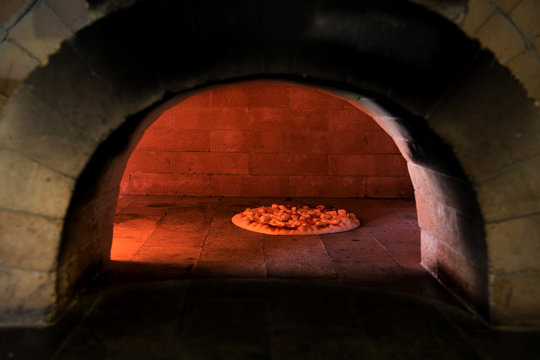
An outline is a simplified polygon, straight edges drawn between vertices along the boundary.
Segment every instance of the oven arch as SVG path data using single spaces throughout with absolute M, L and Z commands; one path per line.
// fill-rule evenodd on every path
M 531 179 L 537 165 L 536 144 L 538 112 L 520 84 L 489 52 L 482 50 L 449 22 L 417 5 L 392 1 L 359 4 L 301 3 L 296 7 L 285 2 L 239 3 L 223 8 L 219 3 L 210 9 L 194 3 L 186 3 L 139 1 L 129 8 L 113 13 L 79 32 L 49 59 L 49 64 L 30 75 L 4 108 L 1 121 L 4 164 L 18 164 L 13 179 L 27 179 L 26 198 L 13 200 L 14 221 L 27 218 L 19 225 L 29 246 L 35 246 L 40 229 L 46 229 L 46 250 L 38 263 L 29 255 L 21 254 L 17 265 L 6 274 L 16 294 L 7 303 L 6 313 L 16 322 L 43 322 L 47 317 L 51 306 L 62 306 L 75 286 L 101 266 L 108 246 L 101 238 L 107 234 L 106 224 L 95 222 L 79 226 L 82 213 L 74 208 L 90 212 L 111 213 L 111 203 L 93 202 L 89 193 L 80 196 L 76 189 L 88 186 L 85 175 L 104 165 L 121 164 L 125 159 L 100 157 L 101 151 L 111 146 L 121 148 L 130 144 L 109 143 L 111 133 L 131 130 L 151 108 L 178 93 L 185 94 L 218 83 L 250 78 L 275 77 L 337 89 L 345 96 L 366 106 L 365 98 L 376 98 L 384 107 L 406 112 L 408 120 L 400 123 L 395 117 L 379 116 L 384 126 L 402 136 L 398 144 L 404 155 L 429 162 L 430 154 L 409 141 L 396 123 L 418 136 L 414 122 L 427 128 L 449 145 L 471 186 L 466 191 L 478 200 L 483 235 L 469 243 L 480 243 L 484 252 L 478 261 L 485 270 L 480 304 L 494 323 L 507 325 L 535 323 L 540 295 L 530 290 L 538 278 L 539 262 L 530 257 L 538 250 L 525 232 L 508 236 L 508 227 L 524 228 L 537 217 L 538 184 Z M 114 194 L 114 185 L 98 180 L 94 195 Z M 437 272 L 461 267 L 458 263 L 447 265 L 436 258 L 433 267 Z M 415 183 L 416 188 L 425 179 L 433 175 L 422 170 Z M 73 240 L 82 230 L 91 235 L 89 240 Z M 165 51 L 157 63 L 151 60 L 160 50 Z M 172 49 L 166 45 L 182 43 L 182 49 Z M 510 242 L 515 252 L 507 253 Z M 48 194 L 45 199 L 31 195 Z M 439 251 L 426 246 L 425 251 Z

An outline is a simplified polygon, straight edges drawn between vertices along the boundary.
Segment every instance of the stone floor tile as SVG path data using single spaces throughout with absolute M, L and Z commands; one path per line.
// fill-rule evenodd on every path
M 145 243 L 145 246 L 189 246 L 202 247 L 205 241 L 208 229 L 206 226 L 186 224 L 184 225 L 172 225 L 161 223 L 159 223 L 153 233 L 149 235 Z
M 142 217 L 135 214 L 130 214 L 125 213 L 115 216 L 114 222 L 113 237 L 130 237 L 137 238 L 146 237 L 150 235 L 155 229 L 157 222 L 159 221 L 159 217 Z
M 169 225 L 209 225 L 211 222 L 214 215 L 214 208 L 210 207 L 202 206 L 191 206 L 189 207 L 172 207 L 168 209 L 166 216 L 162 219 L 161 223 Z
M 132 216 L 135 214 L 140 217 L 144 217 L 150 219 L 156 218 L 158 221 L 167 211 L 167 207 L 158 207 L 148 206 L 145 204 L 141 204 L 134 201 L 121 211 L 121 214 Z
M 399 213 L 394 210 L 390 208 L 381 209 L 366 210 L 360 211 L 356 213 L 361 222 L 361 226 L 368 227 L 377 227 L 394 228 L 398 229 L 403 228 L 411 228 L 413 225 L 408 221 L 404 219 Z
M 392 257 L 373 237 L 365 228 L 361 228 L 355 231 L 339 234 L 333 234 L 320 236 L 328 253 L 334 263 L 346 263 L 357 264 L 394 262 Z
M 264 263 L 264 252 L 260 243 L 250 247 L 234 248 L 228 247 L 224 248 L 212 247 L 205 247 L 202 252 L 200 259 L 202 261 L 226 262 L 237 263 L 237 264 L 257 262 Z
M 394 228 L 387 227 L 383 228 L 374 227 L 369 229 L 374 238 L 391 254 L 393 258 L 405 267 L 418 265 L 421 261 L 420 246 L 420 230 L 412 228 L 408 229 Z
M 118 235 L 114 237 L 114 241 L 111 248 L 110 257 L 111 260 L 130 261 L 147 239 L 144 237 L 122 236 Z
M 268 235 L 263 238 L 266 260 L 266 264 L 268 277 L 273 277 L 280 278 L 284 277 L 291 278 L 336 278 L 337 276 L 333 265 L 321 241 L 319 236 L 274 236 Z
M 149 246 L 143 245 L 133 257 L 131 261 L 141 263 L 150 263 L 173 264 L 178 267 L 191 267 L 198 261 L 201 251 L 201 247 L 191 246 Z

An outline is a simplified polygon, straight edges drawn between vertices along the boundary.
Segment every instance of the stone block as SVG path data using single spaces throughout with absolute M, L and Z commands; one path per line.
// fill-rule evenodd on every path
M 311 131 L 306 130 L 302 131 L 293 131 L 288 134 L 289 138 L 288 145 L 288 152 L 296 154 L 327 154 L 329 150 L 329 139 L 332 135 L 327 132 L 321 131 Z
M 540 177 L 540 157 L 536 156 L 528 160 L 518 163 L 505 171 L 499 173 L 488 179 L 477 186 L 477 193 L 484 217 L 486 222 L 492 222 L 504 220 L 511 218 L 524 216 L 540 212 L 540 184 L 538 180 Z
M 291 108 L 296 109 L 303 109 L 307 110 L 314 109 L 349 109 L 352 107 L 345 100 L 337 96 L 331 95 L 328 93 L 305 87 L 296 86 L 291 88 L 290 92 L 291 102 Z
M 488 19 L 493 14 L 496 9 L 494 5 L 488 0 L 471 0 L 469 3 L 468 10 L 465 21 L 462 26 L 463 31 L 465 31 L 469 36 L 473 36 L 478 30 Z
M 344 154 L 329 154 L 328 159 L 329 175 L 349 175 L 372 176 L 408 176 L 407 164 L 404 158 L 400 155 L 372 155 L 354 154 L 350 155 Z
M 140 150 L 133 153 L 130 157 L 125 171 L 129 173 L 170 173 L 170 153 L 167 151 L 156 151 Z
M 45 62 L 48 56 L 56 51 L 59 47 L 62 41 L 72 36 L 71 30 L 67 28 L 59 17 L 44 3 L 39 3 L 18 22 L 10 31 L 10 37 L 43 62 Z
M 132 174 L 130 177 L 130 190 L 131 194 L 151 195 L 177 195 L 200 196 L 210 196 L 209 182 L 209 176 L 205 174 L 142 174 Z
M 540 215 L 536 214 L 530 216 L 508 220 L 486 225 L 486 232 L 490 263 L 490 270 L 495 273 L 528 272 L 540 271 L 540 235 Z
M 437 250 L 439 245 L 438 240 L 431 235 L 428 231 L 422 229 L 420 234 L 421 238 L 421 265 L 429 271 L 433 276 L 437 277 L 437 260 L 438 252 Z
M 208 107 L 206 108 L 212 107 L 212 97 L 213 91 L 209 90 L 207 90 L 200 92 L 196 93 L 193 95 L 189 96 L 176 105 L 177 106 L 183 108 L 195 108 Z
M 536 0 L 524 0 L 518 4 L 511 13 L 511 17 L 514 23 L 525 36 L 527 38 L 531 38 L 535 37 L 540 36 L 540 24 L 538 20 L 540 15 L 540 1 Z
M 21 0 L 5 0 L 0 3 L 0 25 L 6 25 L 8 28 L 15 20 L 16 15 L 20 14 L 27 8 L 29 1 Z
M 25 86 L 20 88 L 17 93 L 13 95 L 0 114 L 0 143 L 25 155 L 64 174 L 74 177 L 79 175 L 97 146 L 94 139 L 66 118 L 52 109 L 35 96 Z
M 351 108 L 336 110 L 330 112 L 329 129 L 331 131 L 361 131 L 365 132 L 369 131 L 376 132 L 381 129 L 371 116 L 357 109 L 351 107 Z
M 381 112 L 384 110 L 371 109 L 369 113 L 373 119 L 390 137 L 394 139 L 394 141 L 399 140 L 411 140 L 411 137 L 407 128 L 406 128 L 395 118 L 388 115 L 382 114 L 378 114 L 377 111 Z
M 55 277 L 53 273 L 38 271 L 13 269 L 11 268 L 0 268 L 0 324 L 7 326 L 13 325 L 22 326 L 30 326 L 43 325 L 47 322 L 50 309 L 53 304 L 55 293 Z
M 109 93 L 115 94 L 119 100 L 125 114 L 135 114 L 162 100 L 164 93 L 163 85 L 156 72 L 156 68 L 160 66 L 151 62 L 159 58 L 154 56 L 143 56 L 140 49 L 142 37 L 148 34 L 135 33 L 133 27 L 142 28 L 134 25 L 132 27 L 119 25 L 125 18 L 119 21 L 116 17 L 114 20 L 108 19 L 96 23 L 91 27 L 87 27 L 77 32 L 69 44 L 82 59 L 101 82 L 104 87 L 109 88 Z
M 240 175 L 210 175 L 210 196 L 289 196 L 289 180 L 287 176 L 262 176 Z
M 212 89 L 212 105 L 215 107 L 237 107 L 260 108 L 290 108 L 289 88 L 289 84 L 271 81 L 254 81 L 250 82 L 242 83 L 241 86 L 224 86 Z
M 409 177 L 367 177 L 366 193 L 366 197 L 373 198 L 412 198 L 414 195 L 414 190 Z
M 137 145 L 136 151 L 149 150 L 158 151 L 162 150 L 175 151 L 210 151 L 210 130 L 185 129 L 177 130 L 169 128 L 156 128 L 152 126 L 146 130 L 143 136 Z
M 408 161 L 407 165 L 411 181 L 414 187 L 414 191 L 421 194 L 425 196 L 430 196 L 429 191 L 429 186 L 426 182 L 424 174 L 424 168 L 413 163 Z
M 408 163 L 409 173 L 413 182 L 416 191 L 440 203 L 455 209 L 469 217 L 481 220 L 481 215 L 476 198 L 476 194 L 472 186 L 463 180 L 452 176 L 446 175 L 412 163 Z
M 140 248 L 133 257 L 131 261 L 146 264 L 174 264 L 174 268 L 183 268 L 189 271 L 192 268 L 196 265 L 201 251 L 201 247 L 193 246 L 153 246 L 146 243 L 144 247 Z
M 221 153 L 199 152 L 170 152 L 171 160 L 171 172 L 177 174 L 248 174 L 249 170 L 249 155 L 246 153 Z
M 62 222 L 59 220 L 52 220 L 39 216 L 23 212 L 7 210 L 0 210 L 0 266 L 33 270 L 50 271 L 54 271 L 56 266 L 56 260 L 58 253 L 58 248 L 61 240 Z
M 365 132 L 363 136 L 365 142 L 367 146 L 367 152 L 374 154 L 401 154 L 396 144 L 391 137 L 387 134 L 381 129 L 379 131 L 373 132 Z
M 540 152 L 540 120 L 538 110 L 531 99 L 527 97 L 523 88 L 507 69 L 494 62 L 490 54 L 484 52 L 479 55 L 470 69 L 435 107 L 427 120 L 430 127 L 446 142 L 451 146 L 455 155 L 472 184 L 474 184 L 507 167 Z
M 80 248 L 80 253 L 76 254 L 72 257 L 66 260 L 61 260 L 57 273 L 57 307 L 60 309 L 65 308 L 73 298 L 75 293 L 79 291 L 87 285 L 92 280 L 94 280 L 98 272 L 98 261 L 97 250 L 92 243 Z
M 251 128 L 249 118 L 250 114 L 249 109 L 245 108 L 173 108 L 169 111 L 176 117 L 175 125 L 177 129 L 194 129 L 217 130 L 242 130 Z
M 524 0 L 493 0 L 492 2 L 501 10 L 506 13 L 509 14 L 517 5 L 518 4 Z
M 460 244 L 461 240 L 458 236 L 457 231 L 456 218 L 456 214 L 455 210 L 417 192 L 415 194 L 418 216 L 418 223 L 421 229 L 427 231 L 440 241 L 445 243 L 447 246 L 452 247 L 454 251 L 459 251 Z
M 317 110 L 304 110 L 292 111 L 292 113 L 296 115 L 295 118 L 296 126 L 298 130 L 313 131 L 329 131 L 329 120 L 334 110 L 320 109 Z
M 338 154 L 363 154 L 371 152 L 367 149 L 371 146 L 368 145 L 369 137 L 364 135 L 359 132 L 341 131 L 333 131 L 328 134 L 328 149 L 329 153 Z
M 48 0 L 49 4 L 59 13 L 62 19 L 68 23 L 71 28 L 71 30 L 76 31 L 89 24 L 90 22 L 90 15 L 87 2 L 84 0 Z
M 251 129 L 258 130 L 266 130 L 271 129 L 283 131 L 291 131 L 297 129 L 297 118 L 303 117 L 304 113 L 302 111 L 286 109 L 260 108 L 250 110 L 250 117 Z
M 113 222 L 116 209 L 116 201 L 118 197 L 118 192 L 109 192 L 98 197 L 88 202 L 79 204 L 69 214 L 65 220 L 63 235 L 63 242 L 59 252 L 58 260 L 60 269 L 71 266 L 74 266 L 79 269 L 87 268 L 97 269 L 103 264 L 109 260 L 113 233 Z M 76 273 L 68 275 L 77 280 L 83 273 Z M 74 261 L 83 263 L 80 265 L 66 265 Z
M 64 217 L 71 198 L 71 194 L 74 186 L 74 180 L 59 174 L 45 167 L 41 166 L 25 157 L 6 149 L 0 148 L 0 172 L 3 176 L 0 179 L 0 202 L 1 206 L 14 209 L 18 209 L 33 213 L 42 215 L 53 218 L 60 218 Z
M 91 70 L 74 51 L 71 47 L 64 45 L 58 52 L 50 57 L 48 66 L 37 68 L 24 82 L 37 97 L 65 117 L 67 121 L 78 127 L 95 139 L 101 140 L 105 138 L 125 120 L 125 113 L 121 106 L 118 97 L 107 84 L 96 77 Z
M 0 93 L 0 113 L 1 111 L 1 110 L 5 104 L 8 100 L 9 98 L 6 96 Z
M 4 41 L 0 48 L 0 92 L 5 95 L 8 96 L 12 95 L 13 93 L 24 79 L 39 65 L 39 61 L 32 57 L 18 46 L 9 41 Z
M 514 26 L 506 17 L 499 13 L 496 13 L 483 24 L 477 32 L 476 36 L 483 46 L 493 51 L 501 63 L 504 64 L 525 49 L 525 44 L 518 30 Z
M 275 131 L 266 131 L 263 130 L 259 131 L 250 131 L 250 135 L 251 141 L 250 150 L 256 153 L 287 153 L 288 149 L 288 136 L 287 132 Z
M 451 187 L 455 184 L 451 182 L 449 188 L 436 183 L 429 183 L 430 179 L 423 175 L 430 170 L 409 163 L 411 171 L 411 177 L 415 186 L 419 223 L 422 228 L 429 231 L 446 244 L 475 264 L 485 264 L 486 254 L 485 237 L 483 229 L 483 222 L 474 198 L 468 199 L 466 195 L 458 192 L 458 199 L 454 200 L 451 196 L 455 188 Z M 467 204 L 472 201 L 472 208 L 468 208 Z M 457 181 L 458 189 L 462 185 Z
M 251 139 L 248 131 L 230 130 L 215 130 L 210 132 L 210 151 L 215 152 L 242 152 L 247 153 L 250 148 Z
M 473 266 L 479 268 L 487 269 L 488 258 L 485 231 L 485 225 L 482 220 L 472 219 L 459 212 L 456 212 L 456 222 L 457 242 L 450 245 L 454 246 L 457 251 Z
M 535 48 L 538 52 L 540 49 L 540 37 L 537 37 L 533 42 L 534 49 Z
M 119 186 L 119 194 L 122 195 L 127 195 L 131 194 L 130 181 L 130 176 L 132 176 L 128 173 L 124 173 Z
M 439 243 L 437 247 L 437 278 L 456 295 L 462 299 L 470 306 L 484 316 L 488 306 L 487 277 L 487 269 L 481 267 L 477 267 L 464 257 L 443 244 Z
M 501 325 L 507 327 L 536 327 L 540 326 L 540 285 L 540 274 L 536 272 L 531 273 L 503 274 L 491 276 L 490 291 L 492 295 L 491 320 L 496 325 Z
M 271 154 L 255 153 L 250 155 L 249 173 L 253 175 L 295 175 L 299 174 L 308 175 L 328 175 L 328 165 L 327 156 L 323 154 Z
M 414 149 L 414 141 L 410 141 L 400 138 L 392 138 L 399 151 L 399 152 L 404 158 L 407 162 L 409 164 L 413 163 L 414 159 L 413 160 L 413 155 L 410 149 Z
M 436 278 L 456 295 L 477 311 L 485 315 L 487 304 L 487 273 L 486 269 L 472 265 L 468 260 L 445 245 L 437 239 L 429 232 L 422 229 L 421 234 L 421 264 L 425 268 Z
M 366 177 L 346 176 L 289 176 L 289 182 L 290 196 L 301 197 L 360 197 L 362 198 L 366 196 Z
M 533 50 L 528 50 L 509 61 L 508 65 L 513 73 L 523 84 L 529 96 L 536 99 L 540 99 L 540 61 Z
M 118 187 L 124 174 L 127 164 L 128 159 L 126 155 L 122 155 L 106 161 L 108 166 L 104 169 L 94 171 L 99 172 L 99 176 L 95 177 L 91 180 L 85 179 L 87 181 L 93 183 L 86 188 L 92 187 L 91 191 L 87 191 L 85 195 L 89 197 L 96 197 L 113 192 L 119 191 Z

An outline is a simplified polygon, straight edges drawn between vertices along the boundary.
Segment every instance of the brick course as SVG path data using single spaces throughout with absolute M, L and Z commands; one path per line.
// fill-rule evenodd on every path
M 411 198 L 413 193 L 405 161 L 390 137 L 369 116 L 346 101 L 313 89 L 270 81 L 257 81 L 243 84 L 220 87 L 192 96 L 164 112 L 146 131 L 129 161 L 121 186 L 121 193 L 128 194 L 236 196 L 297 196 Z

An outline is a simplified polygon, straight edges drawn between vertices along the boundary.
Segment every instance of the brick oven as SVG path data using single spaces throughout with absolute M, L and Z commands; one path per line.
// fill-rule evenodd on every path
M 520 5 L 510 9 L 504 5 L 468 6 L 464 0 L 442 6 L 429 1 L 331 2 L 212 2 L 211 8 L 194 1 L 95 1 L 76 9 L 83 21 L 52 0 L 18 9 L 2 25 L 3 52 L 0 57 L 0 69 L 14 69 L 1 84 L 0 143 L 0 323 L 8 325 L 45 324 L 64 311 L 82 289 L 109 265 L 118 195 L 282 197 L 396 198 L 414 195 L 420 230 L 422 265 L 476 313 L 495 326 L 534 327 L 540 323 L 540 301 L 538 148 L 539 121 L 537 75 L 537 44 L 531 41 L 537 30 Z M 45 17 L 55 24 L 48 37 L 33 39 L 34 29 Z M 52 38 L 66 39 L 58 49 Z

